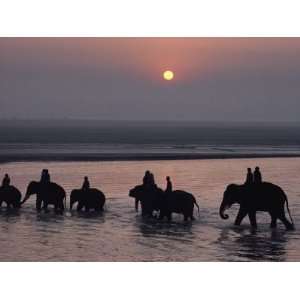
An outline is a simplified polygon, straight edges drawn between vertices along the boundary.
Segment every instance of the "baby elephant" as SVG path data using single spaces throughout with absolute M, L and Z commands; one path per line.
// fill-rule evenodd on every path
M 85 211 L 87 211 L 93 209 L 98 212 L 103 211 L 103 207 L 106 199 L 105 200 L 105 195 L 99 190 L 95 188 L 90 188 L 86 189 L 76 189 L 72 190 L 70 197 L 70 210 L 72 210 L 73 205 L 77 202 L 78 202 L 77 207 L 77 211 L 81 211 L 84 207 Z

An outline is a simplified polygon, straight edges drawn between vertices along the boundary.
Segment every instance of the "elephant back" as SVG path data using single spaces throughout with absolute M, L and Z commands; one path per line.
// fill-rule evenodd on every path
M 282 188 L 277 185 L 274 184 L 269 182 L 263 182 L 258 184 L 254 184 L 248 187 L 245 187 L 245 191 L 249 193 L 249 197 L 252 197 L 266 199 L 280 199 L 284 201 L 288 198 Z
M 21 193 L 15 186 L 11 185 L 10 185 L 6 187 L 1 187 L 0 190 L 0 197 L 4 199 L 3 200 L 9 199 L 14 202 L 19 203 L 21 202 L 21 197 L 22 197 Z
M 52 182 L 50 183 L 50 187 L 53 191 L 54 192 L 55 192 L 62 197 L 65 197 L 66 195 L 66 194 L 65 190 L 61 186 L 54 182 Z
M 41 196 L 46 198 L 47 199 L 63 199 L 66 197 L 66 193 L 64 189 L 61 186 L 54 182 L 50 182 L 50 183 L 44 185 L 40 184 L 39 191 L 39 192 Z
M 90 188 L 88 192 L 89 192 L 89 197 L 92 199 L 97 200 L 103 204 L 104 204 L 106 199 L 104 193 L 98 189 L 94 188 Z
M 189 209 L 193 209 L 195 200 L 195 198 L 192 194 L 185 191 L 179 190 L 175 190 L 170 193 L 166 195 L 167 199 L 167 202 L 169 207 L 172 211 L 180 213 L 184 210 Z
M 182 190 L 174 190 L 170 195 L 171 199 L 177 201 L 194 202 L 195 200 L 194 196 L 192 194 Z

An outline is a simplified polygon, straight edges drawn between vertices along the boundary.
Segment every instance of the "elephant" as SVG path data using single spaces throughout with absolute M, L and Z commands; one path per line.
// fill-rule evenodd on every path
M 180 213 L 184 215 L 184 219 L 186 222 L 189 218 L 194 221 L 193 212 L 194 205 L 196 205 L 199 212 L 199 207 L 193 195 L 184 191 L 176 190 L 170 193 L 165 193 L 162 189 L 155 187 L 147 187 L 143 185 L 139 185 L 130 190 L 129 195 L 131 197 L 133 197 L 141 202 L 142 212 L 142 216 L 152 216 L 154 211 L 159 211 L 159 219 L 166 217 L 170 220 L 172 219 L 172 213 Z
M 263 183 L 241 185 L 233 184 L 228 185 L 224 193 L 223 200 L 220 206 L 219 212 L 221 219 L 228 219 L 229 215 L 225 214 L 225 210 L 231 207 L 233 203 L 238 203 L 240 207 L 239 211 L 234 224 L 239 226 L 246 215 L 249 216 L 250 223 L 253 228 L 257 228 L 256 217 L 256 211 L 264 211 L 269 213 L 271 217 L 271 228 L 276 228 L 277 224 L 277 219 L 281 220 L 287 230 L 293 230 L 294 228 L 293 220 L 290 214 L 287 197 L 284 191 L 278 186 L 268 182 L 261 182 Z M 285 215 L 285 211 L 284 206 L 286 202 L 287 209 L 291 222 L 288 221 Z
M 21 204 L 28 200 L 31 195 L 35 194 L 37 195 L 36 202 L 36 209 L 40 212 L 42 203 L 43 203 L 43 207 L 46 212 L 49 204 L 54 205 L 55 211 L 60 212 L 64 211 L 66 199 L 66 193 L 64 189 L 59 185 L 53 182 L 44 183 L 33 181 L 28 184 L 28 185 L 25 197 Z
M 22 196 L 20 191 L 15 187 L 11 185 L 3 187 L 2 185 L 0 188 L 0 207 L 2 206 L 2 202 L 5 202 L 7 206 L 7 208 L 12 208 L 10 207 L 16 208 L 20 208 L 21 206 L 21 198 Z
M 139 202 L 141 203 L 142 215 L 144 217 L 152 217 L 153 215 L 153 211 L 158 211 L 159 209 L 159 202 L 164 196 L 164 191 L 158 187 L 154 186 L 137 185 L 132 189 L 129 192 L 129 196 L 135 198 L 135 206 L 137 211 L 137 203 Z
M 77 211 L 81 211 L 83 207 L 86 211 L 90 211 L 88 210 L 93 209 L 96 211 L 103 211 L 103 207 L 105 203 L 105 195 L 99 190 L 95 188 L 90 188 L 88 189 L 76 189 L 72 190 L 70 197 L 70 209 L 71 211 L 74 204 L 74 203 L 78 202 L 77 209 Z
M 198 209 L 198 214 L 199 212 L 199 206 L 196 201 L 195 197 L 190 193 L 180 190 L 175 190 L 173 191 L 165 194 L 164 198 L 159 202 L 159 206 L 160 212 L 159 219 L 164 219 L 162 218 L 167 217 L 169 221 L 172 219 L 172 213 L 174 213 L 183 214 L 184 218 L 184 221 L 188 221 L 188 217 L 190 220 L 194 220 L 193 212 L 195 204 Z

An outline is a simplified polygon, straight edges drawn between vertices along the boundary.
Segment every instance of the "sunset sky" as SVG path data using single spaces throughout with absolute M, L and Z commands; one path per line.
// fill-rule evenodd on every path
M 220 121 L 298 121 L 300 113 L 300 38 L 72 38 L 0 38 L 0 118 L 75 118 L 85 118 L 117 120 L 179 120 Z M 167 81 L 163 79 L 163 73 L 166 69 L 174 72 L 174 79 Z

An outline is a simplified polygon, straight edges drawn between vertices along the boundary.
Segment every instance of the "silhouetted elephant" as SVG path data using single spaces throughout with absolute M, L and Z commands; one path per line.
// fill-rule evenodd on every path
M 162 189 L 158 188 L 155 186 L 150 186 L 138 185 L 129 191 L 129 196 L 135 198 L 135 200 L 141 202 L 142 216 L 148 216 L 152 217 L 153 216 L 153 212 L 154 210 L 158 211 L 159 209 L 159 202 L 163 199 L 164 195 L 164 191 Z
M 66 195 L 65 191 L 62 187 L 57 184 L 53 182 L 46 183 L 42 183 L 34 181 L 33 181 L 29 183 L 24 200 L 23 199 L 22 204 L 32 195 L 36 194 L 37 195 L 36 202 L 36 208 L 38 211 L 41 210 L 41 206 L 43 202 L 43 207 L 46 211 L 48 206 L 49 205 L 54 205 L 55 211 L 63 211 L 65 207 L 64 202 L 65 200 L 66 202 Z
M 289 210 L 287 197 L 283 190 L 280 187 L 268 182 L 264 182 L 259 184 L 241 185 L 232 184 L 228 185 L 224 193 L 223 199 L 219 211 L 221 218 L 228 219 L 228 215 L 224 213 L 226 209 L 231 207 L 235 202 L 241 205 L 235 221 L 235 225 L 240 225 L 244 217 L 248 215 L 250 220 L 251 226 L 255 228 L 257 227 L 256 218 L 256 211 L 267 211 L 271 216 L 271 227 L 275 228 L 277 224 L 277 219 L 281 220 L 288 230 L 294 229 L 293 221 Z M 286 202 L 287 210 L 291 220 L 291 222 L 288 221 L 285 215 L 284 205 Z
M 194 208 L 194 205 L 196 205 L 198 209 L 198 214 L 199 212 L 199 207 L 194 196 L 191 194 L 187 192 L 180 190 L 176 190 L 174 191 L 169 193 L 165 193 L 163 200 L 159 202 L 159 206 L 160 212 L 159 219 L 164 219 L 162 218 L 167 217 L 169 221 L 170 220 L 172 219 L 172 213 L 174 213 L 183 214 L 185 222 L 189 219 L 194 220 L 193 212 Z
M 20 208 L 21 204 L 21 198 L 22 196 L 20 191 L 15 187 L 11 185 L 3 187 L 0 187 L 0 207 L 2 206 L 2 202 L 5 202 L 7 206 L 7 208 L 12 208 L 10 207 L 16 208 Z
M 103 207 L 106 199 L 105 200 L 105 195 L 99 190 L 94 188 L 90 188 L 85 190 L 83 189 L 76 189 L 72 190 L 70 197 L 70 209 L 72 210 L 74 203 L 78 202 L 77 209 L 77 211 L 81 211 L 83 207 L 86 211 L 90 211 L 88 210 L 93 209 L 96 211 L 103 211 Z

